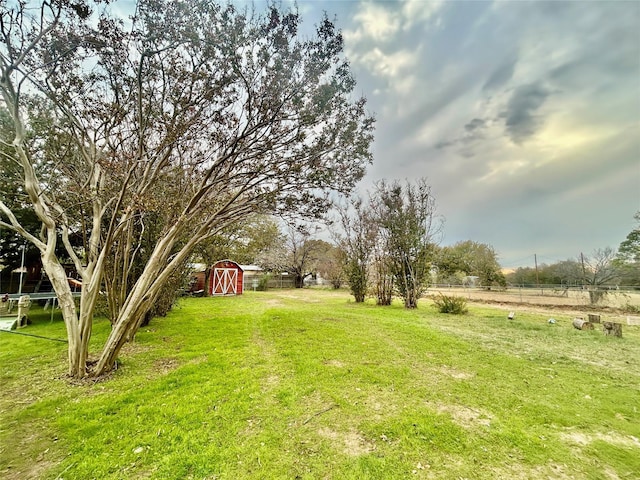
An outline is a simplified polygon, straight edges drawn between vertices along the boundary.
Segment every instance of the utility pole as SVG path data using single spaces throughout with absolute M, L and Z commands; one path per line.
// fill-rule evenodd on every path
M 583 275 L 583 280 L 582 284 L 583 288 L 584 289 L 586 281 L 586 271 L 585 267 L 584 256 L 582 252 L 580 254 L 582 267 Z
M 538 269 L 537 258 L 537 254 L 534 253 L 535 270 L 536 274 L 536 286 L 539 287 L 539 278 Z

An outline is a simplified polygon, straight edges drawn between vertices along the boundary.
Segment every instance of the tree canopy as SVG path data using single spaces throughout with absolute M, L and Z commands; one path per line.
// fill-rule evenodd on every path
M 459 242 L 452 246 L 446 246 L 441 248 L 438 253 L 436 263 L 440 275 L 443 281 L 452 277 L 469 276 L 477 276 L 482 286 L 489 288 L 492 286 L 506 286 L 505 278 L 501 271 L 497 255 L 493 247 L 487 244 L 477 242 L 470 240 Z

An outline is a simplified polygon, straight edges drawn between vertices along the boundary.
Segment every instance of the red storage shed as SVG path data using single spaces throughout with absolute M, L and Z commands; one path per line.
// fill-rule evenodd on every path
M 240 265 L 233 261 L 229 260 L 222 260 L 215 263 L 211 268 L 208 287 L 210 295 L 238 295 L 243 293 L 244 287 L 244 277 L 243 270 Z

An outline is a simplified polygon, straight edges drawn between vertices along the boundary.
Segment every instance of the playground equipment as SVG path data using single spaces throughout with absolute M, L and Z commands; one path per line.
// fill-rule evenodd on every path
M 26 326 L 28 321 L 28 315 L 31 303 L 30 295 L 23 295 L 19 297 L 17 304 L 17 313 L 11 313 L 14 301 L 6 295 L 0 300 L 0 329 L 5 330 L 13 330 L 17 328 L 22 328 Z

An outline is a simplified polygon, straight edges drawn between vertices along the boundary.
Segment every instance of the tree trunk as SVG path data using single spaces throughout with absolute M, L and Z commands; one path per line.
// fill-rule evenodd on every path
M 203 295 L 204 297 L 208 297 L 210 296 L 209 285 L 211 274 L 211 270 L 210 266 L 205 267 L 204 284 L 203 290 L 204 289 Z
M 622 337 L 622 325 L 621 323 L 609 322 L 604 322 L 602 323 L 603 329 L 603 333 L 606 335 L 610 335 L 618 337 Z
M 593 324 L 580 318 L 574 318 L 573 322 L 572 323 L 574 327 L 575 328 L 579 330 L 592 330 L 594 329 Z
M 113 325 L 112 329 L 94 369 L 92 375 L 99 376 L 111 370 L 123 345 L 133 337 L 139 328 L 156 297 L 174 268 L 186 259 L 198 241 L 197 235 L 174 256 L 170 263 L 166 263 L 182 227 L 181 223 L 176 223 L 168 234 L 160 241 L 156 245 L 142 273 L 134 285 L 119 313 Z
M 92 374 L 95 376 L 99 376 L 111 370 L 122 347 L 136 333 L 137 327 L 141 324 L 153 298 L 153 293 L 150 288 L 158 278 L 161 268 L 160 260 L 152 257 L 135 284 L 113 325 L 109 336 Z
M 590 323 L 601 323 L 601 319 L 600 315 L 596 314 L 588 314 L 588 319 Z
M 86 356 L 81 352 L 86 351 L 87 345 L 82 342 L 81 331 L 74 299 L 69 285 L 67 279 L 65 270 L 59 263 L 57 258 L 45 252 L 42 256 L 43 267 L 49 278 L 56 294 L 66 327 L 68 344 L 68 372 L 70 376 L 77 378 L 83 377 L 86 373 Z

